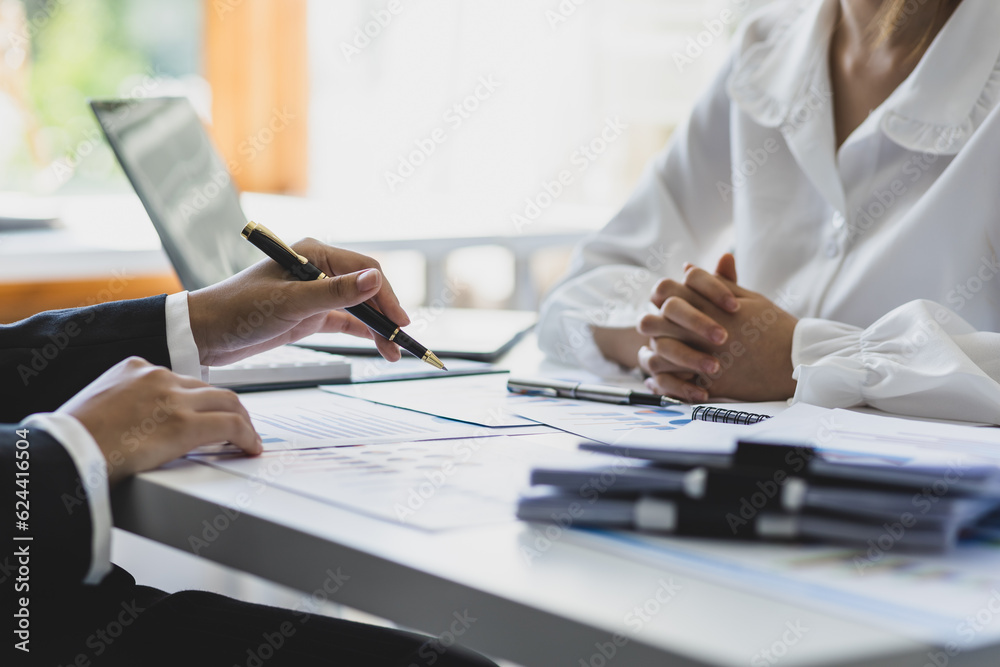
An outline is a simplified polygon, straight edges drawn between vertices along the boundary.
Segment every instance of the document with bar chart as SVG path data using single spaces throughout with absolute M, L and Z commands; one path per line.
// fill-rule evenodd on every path
M 375 404 L 363 400 L 338 396 L 314 388 L 289 391 L 250 393 L 241 395 L 241 399 L 262 439 L 265 451 L 269 451 L 427 440 L 496 435 L 493 429 Z M 230 445 L 199 448 L 195 454 L 214 453 L 234 449 Z
M 614 445 L 651 446 L 688 443 L 731 445 L 733 441 L 728 436 L 729 432 L 735 433 L 739 427 L 727 424 L 712 424 L 705 422 L 691 422 L 691 405 L 680 405 L 660 408 L 655 407 L 622 405 L 538 396 L 527 396 L 512 404 L 510 409 L 522 417 L 602 443 Z M 786 408 L 785 402 L 760 404 L 722 404 L 726 408 L 744 410 L 765 410 L 764 414 L 776 414 Z
M 561 430 L 608 444 L 663 444 L 665 434 L 676 431 L 691 422 L 691 407 L 684 405 L 667 408 L 619 405 L 537 396 L 530 396 L 516 402 L 510 408 L 518 415 Z

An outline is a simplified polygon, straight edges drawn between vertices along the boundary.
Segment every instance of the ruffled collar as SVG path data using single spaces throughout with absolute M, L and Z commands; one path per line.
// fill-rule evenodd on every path
M 910 150 L 935 154 L 956 154 L 968 141 L 1000 99 L 1000 4 L 993 0 L 963 0 L 910 75 L 880 107 L 880 128 L 891 140 Z M 790 121 L 818 85 L 829 86 L 828 59 L 829 45 L 838 15 L 838 0 L 800 0 L 786 4 L 779 10 L 783 13 L 763 40 L 754 32 L 759 29 L 751 19 L 738 40 L 733 72 L 728 83 L 729 95 L 739 107 L 763 126 L 778 127 Z

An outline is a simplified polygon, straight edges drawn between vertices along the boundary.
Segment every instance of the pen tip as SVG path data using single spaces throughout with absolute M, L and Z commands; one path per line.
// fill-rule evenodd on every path
M 423 360 L 441 370 L 447 371 L 447 369 L 437 356 L 432 352 L 428 350 L 424 356 Z

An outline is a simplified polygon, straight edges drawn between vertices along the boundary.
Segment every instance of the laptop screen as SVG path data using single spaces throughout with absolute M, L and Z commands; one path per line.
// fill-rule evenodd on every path
M 143 204 L 184 287 L 189 290 L 205 287 L 231 276 L 262 258 L 260 252 L 239 235 L 246 221 L 227 167 L 217 152 L 189 101 L 183 98 L 141 99 L 92 101 L 91 106 L 118 160 Z

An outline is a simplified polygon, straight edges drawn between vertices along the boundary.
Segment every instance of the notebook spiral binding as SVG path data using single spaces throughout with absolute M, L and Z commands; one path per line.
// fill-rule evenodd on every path
M 718 423 L 745 425 L 755 424 L 770 418 L 769 415 L 758 414 L 747 412 L 716 407 L 702 406 L 696 406 L 692 412 L 692 419 Z

